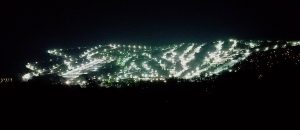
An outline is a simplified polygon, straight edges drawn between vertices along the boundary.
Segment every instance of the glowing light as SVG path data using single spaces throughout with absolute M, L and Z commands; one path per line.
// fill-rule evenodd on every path
M 265 47 L 264 51 L 268 51 L 269 49 L 269 47 Z
M 68 80 L 65 82 L 66 85 L 70 85 L 71 83 L 72 82 Z
M 251 42 L 252 43 L 249 43 L 250 48 L 253 48 L 257 46 L 256 44 Z
M 33 76 L 29 73 L 28 73 L 24 75 L 23 74 L 22 79 L 23 81 L 27 81 L 31 79 L 32 77 Z
M 296 42 L 292 42 L 292 46 L 296 46 L 300 45 L 300 41 Z

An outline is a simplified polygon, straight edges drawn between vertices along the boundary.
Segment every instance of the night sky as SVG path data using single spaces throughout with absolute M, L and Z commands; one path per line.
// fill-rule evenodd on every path
M 131 1 L 121 0 L 111 0 L 105 1 L 101 0 L 86 0 L 82 2 L 76 1 L 52 0 L 50 1 L 12 1 L 1 5 L 1 28 L 2 33 L 1 44 L 1 50 L 0 75 L 15 74 L 21 73 L 24 69 L 24 65 L 29 61 L 34 60 L 46 53 L 46 49 L 59 48 L 67 48 L 79 46 L 91 46 L 103 43 L 113 42 L 129 44 L 132 43 L 140 43 L 157 45 L 168 43 L 193 42 L 233 38 L 242 39 L 267 39 L 300 40 L 300 3 L 295 0 L 282 0 L 282 2 L 269 1 L 259 2 L 236 0 L 226 1 L 216 0 L 202 1 L 198 0 L 190 1 L 185 0 L 183 1 L 141 1 L 135 0 Z

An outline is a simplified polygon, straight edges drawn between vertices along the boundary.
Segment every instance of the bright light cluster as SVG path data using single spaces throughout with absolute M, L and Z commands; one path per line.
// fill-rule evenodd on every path
M 25 66 L 31 71 L 22 77 L 24 81 L 28 81 L 33 77 L 48 74 L 55 74 L 66 79 L 65 84 L 76 84 L 83 85 L 87 82 L 83 75 L 88 75 L 88 77 L 106 82 L 118 82 L 125 79 L 132 79 L 135 81 L 145 80 L 149 81 L 160 80 L 164 81 L 168 78 L 173 77 L 188 79 L 204 76 L 206 77 L 226 71 L 232 72 L 231 67 L 237 63 L 247 58 L 252 52 L 267 51 L 273 49 L 284 48 L 287 46 L 296 46 L 300 45 L 300 41 L 286 42 L 276 42 L 276 45 L 268 45 L 269 42 L 259 41 L 245 41 L 233 39 L 231 39 L 224 41 L 220 41 L 200 44 L 196 43 L 183 43 L 175 45 L 152 47 L 154 46 L 136 45 L 126 45 L 116 44 L 100 45 L 84 50 L 80 47 L 73 49 L 55 49 L 47 51 L 52 57 L 47 65 L 42 67 L 37 63 L 29 63 Z M 78 54 L 74 54 L 74 51 L 79 52 Z

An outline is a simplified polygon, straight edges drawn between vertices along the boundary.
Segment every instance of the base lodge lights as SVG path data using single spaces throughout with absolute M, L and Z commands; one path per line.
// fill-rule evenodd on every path
M 232 72 L 236 71 L 231 69 L 232 66 L 248 57 L 252 53 L 287 47 L 288 46 L 300 46 L 300 41 L 280 42 L 276 42 L 276 45 L 264 45 L 265 41 L 247 41 L 232 39 L 220 41 L 209 43 L 184 43 L 172 45 L 160 46 L 152 47 L 144 45 L 124 45 L 118 44 L 98 45 L 94 47 L 83 49 L 86 47 L 77 47 L 79 53 L 75 56 L 71 49 L 54 49 L 46 51 L 48 54 L 61 59 L 62 60 L 51 60 L 51 64 L 42 67 L 37 63 L 27 63 L 26 68 L 30 71 L 22 76 L 23 80 L 27 81 L 34 77 L 49 74 L 55 74 L 64 78 L 66 78 L 65 84 L 75 84 L 82 85 L 86 84 L 85 79 L 81 78 L 81 75 L 87 74 L 88 76 L 101 81 L 117 82 L 128 79 L 132 79 L 135 81 L 144 80 L 151 81 L 155 81 L 159 80 L 164 81 L 168 78 L 174 77 L 188 79 L 199 77 L 200 75 L 208 77 L 214 74 L 218 74 L 226 70 Z M 52 65 L 54 61 L 56 65 Z

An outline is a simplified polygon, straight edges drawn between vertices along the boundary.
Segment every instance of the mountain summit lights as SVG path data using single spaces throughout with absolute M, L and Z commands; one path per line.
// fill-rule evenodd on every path
M 175 77 L 187 79 L 198 77 L 203 74 L 203 76 L 209 76 L 220 73 L 225 70 L 232 71 L 230 68 L 237 63 L 247 58 L 252 52 L 265 51 L 272 49 L 284 48 L 287 46 L 296 46 L 300 45 L 300 41 L 292 42 L 277 41 L 275 45 L 267 44 L 271 42 L 257 41 L 246 41 L 231 39 L 230 40 L 199 44 L 197 43 L 182 43 L 177 45 L 161 46 L 129 45 L 113 44 L 101 45 L 90 48 L 82 52 L 83 48 L 79 47 L 75 49 L 55 49 L 46 51 L 54 58 L 49 59 L 45 66 L 41 66 L 38 62 L 33 63 L 29 63 L 25 66 L 31 71 L 22 77 L 24 81 L 30 80 L 33 77 L 48 74 L 54 74 L 63 77 L 67 79 L 66 84 L 76 84 L 83 85 L 87 82 L 80 76 L 85 74 L 94 79 L 105 81 L 118 82 L 124 79 L 132 79 L 136 81 L 141 80 L 165 80 L 166 78 Z

